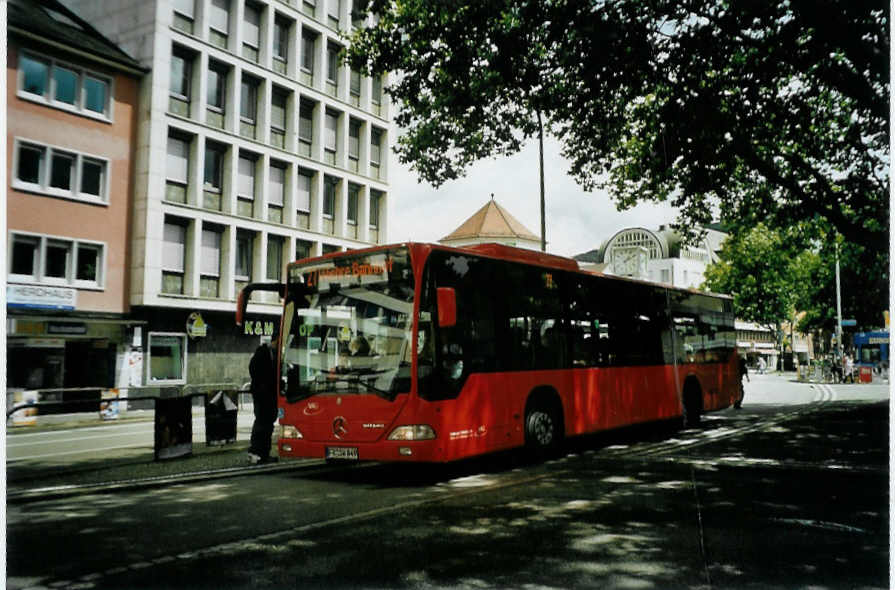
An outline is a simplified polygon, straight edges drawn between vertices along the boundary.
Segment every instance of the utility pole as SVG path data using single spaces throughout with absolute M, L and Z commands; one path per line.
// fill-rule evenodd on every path
M 546 233 L 545 210 L 545 194 L 544 171 L 544 156 L 542 113 L 539 107 L 537 110 L 539 129 L 539 146 L 540 168 L 540 193 L 541 237 L 541 248 L 542 252 L 546 252 Z
M 837 316 L 836 337 L 837 345 L 837 355 L 841 363 L 843 351 L 842 348 L 842 323 L 841 300 L 840 274 L 839 251 L 838 238 L 835 245 L 835 272 L 836 294 Z

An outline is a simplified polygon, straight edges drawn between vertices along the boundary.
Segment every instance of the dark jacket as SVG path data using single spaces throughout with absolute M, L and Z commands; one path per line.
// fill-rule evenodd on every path
M 277 405 L 276 400 L 276 360 L 272 353 L 272 349 L 266 344 L 261 344 L 256 350 L 250 362 L 249 369 L 251 380 L 251 391 L 253 399 L 253 403 L 257 409 L 263 409 L 269 412 L 275 411 Z

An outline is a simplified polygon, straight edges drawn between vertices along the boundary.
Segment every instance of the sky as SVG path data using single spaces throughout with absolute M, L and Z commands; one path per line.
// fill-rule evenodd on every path
M 395 243 L 407 241 L 434 242 L 449 234 L 482 207 L 494 195 L 495 200 L 535 235 L 540 235 L 538 144 L 535 138 L 517 155 L 500 159 L 481 160 L 469 168 L 466 177 L 447 182 L 437 189 L 425 183 L 418 183 L 416 175 L 391 152 L 389 161 L 388 242 Z M 547 251 L 554 254 L 573 256 L 596 248 L 621 229 L 637 226 L 654 229 L 674 221 L 677 213 L 671 206 L 648 203 L 620 213 L 606 192 L 600 191 L 584 192 L 568 174 L 569 164 L 561 157 L 559 144 L 551 138 L 545 138 L 545 184 Z

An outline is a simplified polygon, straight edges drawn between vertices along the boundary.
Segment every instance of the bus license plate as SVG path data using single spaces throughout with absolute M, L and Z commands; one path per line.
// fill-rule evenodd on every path
M 358 460 L 358 448 L 354 447 L 326 447 L 325 456 L 326 459 L 335 459 Z

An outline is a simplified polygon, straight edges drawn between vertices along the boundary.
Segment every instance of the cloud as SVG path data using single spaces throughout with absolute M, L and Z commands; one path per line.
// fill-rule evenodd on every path
M 469 170 L 466 177 L 446 183 L 437 189 L 418 181 L 414 173 L 398 162 L 393 152 L 390 156 L 389 242 L 417 241 L 434 242 L 450 233 L 486 203 L 493 193 L 495 199 L 534 234 L 540 235 L 540 191 L 537 141 L 531 141 L 519 154 L 498 160 L 484 160 L 476 163 Z M 548 137 L 545 141 L 545 188 L 548 252 L 570 256 L 596 248 L 622 228 L 638 226 L 654 229 L 675 220 L 676 212 L 670 205 L 643 204 L 621 213 L 605 191 L 584 192 L 568 175 L 568 163 L 561 157 L 558 143 Z

